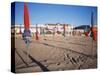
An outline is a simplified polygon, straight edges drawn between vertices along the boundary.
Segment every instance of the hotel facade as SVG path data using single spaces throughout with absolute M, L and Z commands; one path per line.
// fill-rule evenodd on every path
M 65 33 L 64 32 L 64 25 L 65 27 L 65 32 L 66 36 L 70 36 L 74 35 L 83 36 L 83 35 L 85 31 L 85 29 L 74 29 L 76 28 L 72 25 L 68 24 L 62 24 L 58 23 L 56 24 L 36 24 L 30 25 L 30 30 L 32 34 L 35 34 L 36 32 L 36 27 L 37 29 L 37 30 L 40 35 L 43 34 L 53 34 L 57 35 Z M 18 35 L 24 32 L 24 25 L 20 24 L 21 25 L 12 25 L 11 28 L 11 33 L 15 33 L 15 35 Z

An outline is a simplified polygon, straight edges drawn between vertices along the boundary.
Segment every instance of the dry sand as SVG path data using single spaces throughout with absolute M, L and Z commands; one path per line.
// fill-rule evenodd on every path
M 25 42 L 21 39 L 23 38 L 17 37 L 15 40 L 15 48 L 16 46 L 15 55 L 15 61 L 16 71 L 17 73 L 34 72 L 51 71 L 57 71 L 61 70 L 61 71 L 65 70 L 69 70 L 84 69 L 96 68 L 97 66 L 97 43 L 90 38 L 87 38 L 83 36 L 68 36 L 64 37 L 60 35 L 53 36 L 47 35 L 49 36 L 45 36 L 41 35 L 43 36 L 38 36 L 40 37 L 38 41 L 34 39 L 36 38 L 34 37 L 31 38 L 31 42 L 28 49 L 27 50 Z

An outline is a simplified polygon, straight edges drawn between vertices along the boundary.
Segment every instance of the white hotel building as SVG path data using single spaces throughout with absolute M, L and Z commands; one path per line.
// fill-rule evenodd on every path
M 42 32 L 46 33 L 49 32 L 53 33 L 53 32 L 57 33 L 58 30 L 61 34 L 62 34 L 64 30 L 64 27 L 63 29 L 64 25 L 65 25 L 65 32 L 66 36 L 68 36 L 73 35 L 73 31 L 76 31 L 72 29 L 74 29 L 74 26 L 69 24 L 60 24 L 58 23 L 56 24 L 37 24 L 38 33 L 41 34 L 41 32 L 44 33 Z M 17 34 L 21 33 L 20 32 L 20 30 L 23 34 L 24 29 L 24 25 L 12 25 L 11 28 L 11 32 Z M 34 34 L 36 31 L 36 24 L 32 24 L 34 25 L 30 25 L 30 29 L 32 34 Z

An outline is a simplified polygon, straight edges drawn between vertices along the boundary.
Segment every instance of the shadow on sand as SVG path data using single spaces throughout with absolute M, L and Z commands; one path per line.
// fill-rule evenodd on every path
M 98 55 L 89 55 L 82 52 L 79 52 L 71 49 L 65 48 L 58 46 L 50 44 L 43 42 L 41 42 L 37 41 L 39 42 L 34 41 L 33 43 L 42 44 L 46 46 L 52 47 L 55 48 L 61 49 L 72 52 L 73 53 L 75 53 L 80 54 L 93 59 L 98 57 L 96 56 Z M 70 44 L 82 45 L 86 46 L 87 45 L 81 44 L 79 44 L 70 42 Z
M 79 45 L 84 46 L 88 46 L 85 44 L 81 44 L 77 43 L 69 42 L 70 44 Z
M 15 50 L 17 54 L 25 65 L 28 66 L 28 65 L 22 57 L 19 52 L 15 49 Z
M 28 56 L 32 61 L 33 62 L 37 64 L 43 71 L 48 71 L 50 70 L 38 61 L 35 59 L 29 54 Z M 23 51 L 23 54 L 24 52 L 27 56 L 27 52 Z M 33 66 L 28 66 L 31 67 Z

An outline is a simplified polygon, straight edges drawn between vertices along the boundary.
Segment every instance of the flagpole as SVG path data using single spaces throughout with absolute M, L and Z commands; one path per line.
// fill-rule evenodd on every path
M 54 41 L 55 31 L 55 26 L 53 29 L 53 39 Z
M 26 57 L 27 64 L 28 64 L 29 60 L 28 62 L 29 50 L 29 46 L 31 34 L 30 28 L 29 17 L 28 7 L 27 6 L 25 2 L 24 5 L 24 34 L 23 32 L 24 36 L 24 40 L 26 44 L 26 51 L 27 49 L 26 54 L 27 52 Z M 29 65 L 27 65 L 27 66 L 28 66 Z
M 43 29 L 43 36 L 44 38 L 42 39 L 45 39 L 45 26 Z
M 91 51 L 92 49 L 91 53 L 92 53 L 91 55 L 93 56 L 93 45 L 94 45 L 93 42 L 94 38 L 93 40 L 94 36 L 93 31 L 92 32 L 93 26 L 93 11 L 91 14 L 91 27 L 92 39 L 92 47 Z
M 28 62 L 29 53 L 29 44 L 28 40 L 26 45 L 27 53 L 27 64 L 29 61 Z
M 36 23 L 36 40 L 39 40 L 38 33 L 38 27 Z
M 66 37 L 65 32 L 66 32 L 65 23 L 63 26 L 63 36 L 65 41 L 65 35 Z

